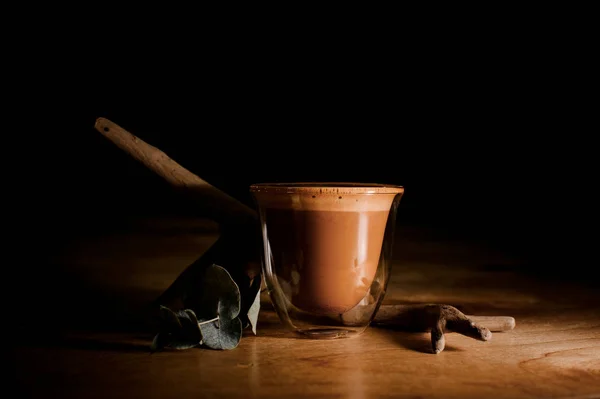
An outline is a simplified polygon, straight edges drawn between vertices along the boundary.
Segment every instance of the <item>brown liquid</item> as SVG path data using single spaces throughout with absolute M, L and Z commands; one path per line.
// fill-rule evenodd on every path
M 280 282 L 292 304 L 302 310 L 322 314 L 341 314 L 356 306 L 366 295 L 372 283 L 377 269 L 389 211 L 341 210 L 305 210 L 266 208 L 264 213 L 273 259 L 273 266 Z

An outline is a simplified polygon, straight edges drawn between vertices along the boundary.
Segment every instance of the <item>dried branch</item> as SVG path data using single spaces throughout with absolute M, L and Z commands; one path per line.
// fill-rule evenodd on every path
M 455 332 L 482 341 L 489 341 L 492 337 L 492 331 L 505 331 L 513 329 L 515 325 L 514 318 L 506 316 L 467 316 L 455 307 L 444 304 L 425 304 L 421 305 L 382 305 L 378 311 L 373 322 L 374 326 L 395 328 L 407 331 L 422 332 L 431 332 L 432 351 L 437 354 L 445 349 L 445 332 Z

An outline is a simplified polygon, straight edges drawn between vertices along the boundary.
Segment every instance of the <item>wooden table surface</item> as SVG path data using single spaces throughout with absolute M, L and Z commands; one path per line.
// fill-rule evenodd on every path
M 213 226 L 201 220 L 151 219 L 126 231 L 85 237 L 70 243 L 36 275 L 28 308 L 39 306 L 37 314 L 26 314 L 22 319 L 36 319 L 35 326 L 22 321 L 15 349 L 17 391 L 27 397 L 126 397 L 155 398 L 170 397 L 360 398 L 407 397 L 452 398 L 600 398 L 600 296 L 593 285 L 545 277 L 522 271 L 522 261 L 484 244 L 418 228 L 399 226 L 393 273 L 385 303 L 447 303 L 474 315 L 508 315 L 516 318 L 515 330 L 494 334 L 491 341 L 481 342 L 453 333 L 446 336 L 446 349 L 438 355 L 430 354 L 429 334 L 394 331 L 372 327 L 358 338 L 329 341 L 300 340 L 282 330 L 267 298 L 263 297 L 257 335 L 246 332 L 238 348 L 227 352 L 202 349 L 148 353 L 153 332 L 139 330 L 134 321 L 138 310 L 161 293 L 183 269 L 205 251 L 217 239 Z

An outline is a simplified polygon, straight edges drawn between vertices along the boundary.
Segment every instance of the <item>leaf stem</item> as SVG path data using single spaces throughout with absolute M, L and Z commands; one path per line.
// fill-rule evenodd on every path
M 198 326 L 199 325 L 207 324 L 212 322 L 217 321 L 219 320 L 219 316 L 216 317 L 212 319 L 200 322 L 198 322 Z

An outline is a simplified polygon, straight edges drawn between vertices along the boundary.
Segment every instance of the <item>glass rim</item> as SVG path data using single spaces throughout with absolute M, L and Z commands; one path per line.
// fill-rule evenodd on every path
M 322 194 L 399 194 L 404 192 L 404 187 L 399 185 L 395 185 L 375 183 L 351 182 L 276 182 L 272 183 L 257 183 L 250 185 L 250 192 L 257 193 L 269 193 L 290 194 L 299 193 Z

